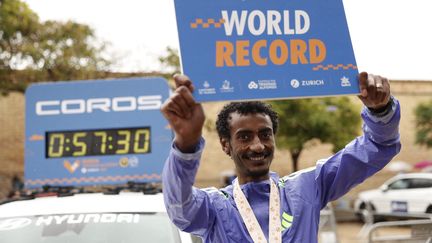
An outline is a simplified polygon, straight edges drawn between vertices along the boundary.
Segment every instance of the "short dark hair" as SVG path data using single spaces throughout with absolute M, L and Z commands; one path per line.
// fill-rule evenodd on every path
M 272 108 L 270 104 L 265 103 L 258 101 L 250 101 L 246 102 L 232 102 L 224 106 L 218 115 L 216 122 L 216 128 L 220 139 L 221 138 L 230 138 L 230 134 L 229 119 L 230 114 L 236 112 L 241 115 L 254 114 L 262 113 L 269 116 L 272 123 L 273 133 L 276 134 L 278 127 L 278 115 Z

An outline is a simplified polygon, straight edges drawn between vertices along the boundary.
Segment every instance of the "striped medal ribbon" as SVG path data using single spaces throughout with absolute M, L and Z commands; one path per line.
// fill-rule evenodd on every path
M 233 190 L 234 195 L 234 199 L 243 221 L 244 222 L 249 233 L 254 242 L 255 243 L 267 243 L 265 236 L 244 194 L 241 189 L 237 178 Z M 269 243 L 281 243 L 281 231 L 280 208 L 280 201 L 278 188 L 271 178 L 270 181 L 269 214 Z

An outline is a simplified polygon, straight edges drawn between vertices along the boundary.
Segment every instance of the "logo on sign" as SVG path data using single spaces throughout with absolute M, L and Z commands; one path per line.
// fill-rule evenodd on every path
M 350 81 L 348 80 L 350 79 L 344 76 L 340 79 L 341 81 L 341 86 L 344 87 L 350 87 L 351 85 Z
M 324 85 L 324 80 L 303 80 L 302 82 L 302 86 L 320 86 Z
M 296 79 L 292 79 L 290 83 L 293 88 L 298 88 L 300 86 L 321 86 L 325 85 L 325 84 L 324 80 L 302 80 L 300 81 Z
M 215 88 L 211 88 L 211 86 L 209 82 L 208 81 L 204 81 L 203 86 L 203 87 L 204 88 L 198 89 L 199 94 L 203 94 L 207 95 L 210 94 L 214 94 L 216 93 L 216 89 Z
M 222 93 L 233 92 L 234 90 L 234 88 L 230 86 L 230 82 L 228 80 L 224 80 L 226 81 L 223 81 L 222 87 L 220 88 L 220 92 Z
M 300 84 L 300 82 L 296 79 L 292 79 L 290 83 L 293 88 L 298 88 Z
M 56 100 L 52 100 L 38 101 L 35 107 L 37 116 L 68 114 L 77 114 L 92 113 L 98 110 L 104 112 L 120 112 L 140 110 L 159 110 L 162 103 L 162 95 L 154 95 L 152 96 L 142 96 L 136 97 L 130 96 L 124 97 L 102 98 L 80 99 Z
M 63 164 L 64 166 L 71 174 L 75 172 L 78 167 L 79 169 L 80 163 L 80 162 L 81 161 L 77 160 L 72 163 L 71 163 L 67 160 L 65 160 Z
M 203 87 L 207 89 L 210 87 L 210 83 L 209 85 L 208 81 L 206 81 L 203 83 Z
M 133 156 L 129 158 L 129 163 L 131 167 L 137 167 L 139 165 L 139 161 L 138 157 L 134 156 Z
M 277 85 L 276 80 L 258 80 L 258 87 L 260 90 L 273 89 L 277 89 Z
M 258 84 L 256 82 L 252 81 L 248 84 L 248 88 L 251 89 L 258 89 Z

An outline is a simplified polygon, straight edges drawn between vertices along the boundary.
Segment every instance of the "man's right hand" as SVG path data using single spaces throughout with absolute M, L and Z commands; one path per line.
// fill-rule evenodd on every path
M 173 94 L 165 102 L 162 106 L 161 110 L 166 119 L 167 119 L 175 134 L 174 143 L 180 151 L 185 153 L 194 152 L 196 147 L 198 144 L 202 134 L 202 130 L 205 118 L 204 112 L 201 104 L 196 103 L 192 95 L 194 88 L 193 84 L 187 76 L 183 75 L 175 75 L 174 77 L 176 88 Z

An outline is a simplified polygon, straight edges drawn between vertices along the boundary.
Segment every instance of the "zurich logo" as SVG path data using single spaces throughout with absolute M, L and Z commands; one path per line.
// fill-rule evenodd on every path
M 290 84 L 292 84 L 290 85 L 294 88 L 298 88 L 300 86 L 300 82 L 296 79 L 292 79 Z

